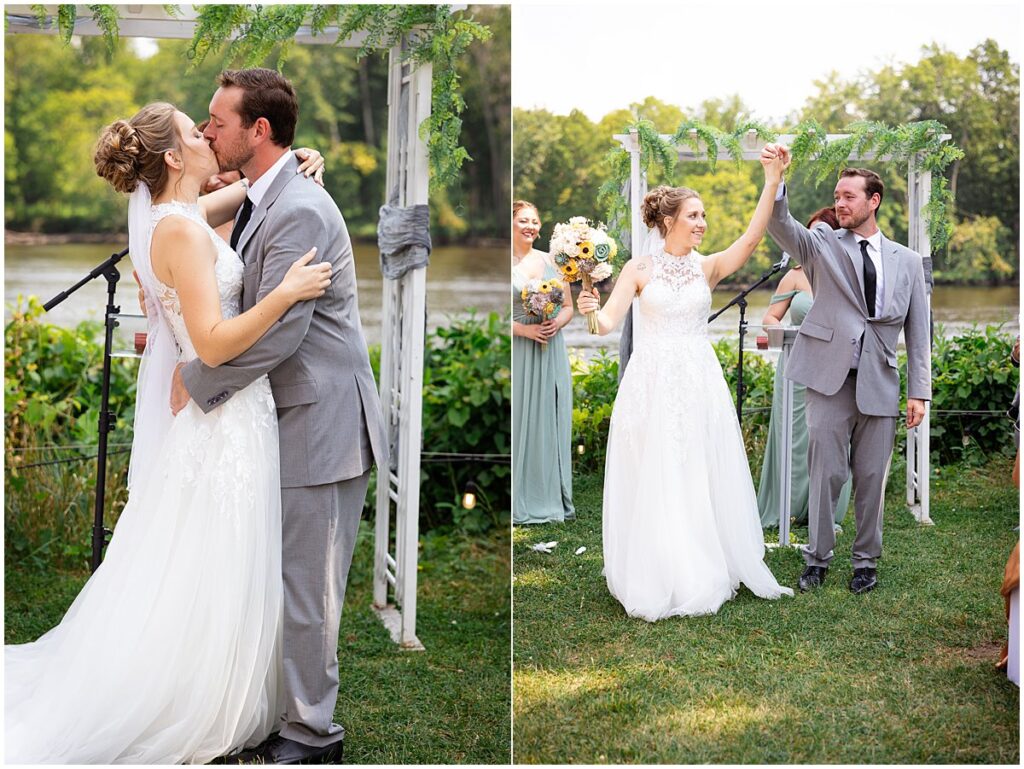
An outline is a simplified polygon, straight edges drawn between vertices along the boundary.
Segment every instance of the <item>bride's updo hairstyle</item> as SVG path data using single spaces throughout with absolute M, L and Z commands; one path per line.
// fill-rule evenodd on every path
M 97 174 L 111 184 L 115 190 L 125 193 L 132 193 L 141 181 L 146 183 L 152 196 L 156 197 L 162 192 L 169 179 L 168 167 L 164 161 L 164 152 L 168 150 L 181 150 L 181 143 L 175 119 L 176 108 L 169 103 L 157 102 L 144 107 L 128 120 L 117 120 L 105 128 L 100 136 L 94 156 L 94 162 Z
M 642 204 L 642 219 L 649 228 L 657 227 L 662 237 L 666 236 L 667 232 L 664 222 L 665 218 L 675 218 L 686 200 L 700 197 L 696 191 L 685 187 L 671 187 L 664 185 L 660 185 L 647 193 Z

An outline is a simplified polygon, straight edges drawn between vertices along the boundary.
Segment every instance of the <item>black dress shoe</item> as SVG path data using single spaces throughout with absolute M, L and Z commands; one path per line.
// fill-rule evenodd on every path
M 265 752 L 271 741 L 275 740 L 276 734 L 259 745 L 230 755 L 217 758 L 210 762 L 210 764 L 228 765 L 265 764 Z
M 801 592 L 805 592 L 820 587 L 825 581 L 828 569 L 827 567 L 817 566 L 810 565 L 806 567 L 798 582 L 798 587 Z
M 270 742 L 264 753 L 264 761 L 268 764 L 341 764 L 343 753 L 343 740 L 338 740 L 325 746 L 311 746 L 279 736 Z
M 855 568 L 849 587 L 852 593 L 857 594 L 862 594 L 874 589 L 877 585 L 877 572 L 876 568 L 865 567 L 863 568 Z

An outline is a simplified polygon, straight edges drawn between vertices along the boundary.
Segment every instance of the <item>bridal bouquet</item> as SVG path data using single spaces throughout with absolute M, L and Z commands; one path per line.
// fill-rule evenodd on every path
M 617 252 L 617 244 L 607 233 L 604 225 L 594 226 L 584 217 L 573 217 L 566 223 L 559 223 L 555 225 L 550 245 L 550 251 L 557 267 L 567 282 L 582 281 L 584 291 L 590 291 L 595 283 L 611 277 L 613 273 L 611 262 Z M 587 313 L 588 327 L 591 334 L 598 333 L 596 312 Z
M 561 311 L 564 300 L 564 291 L 559 281 L 548 281 L 535 279 L 529 281 L 523 288 L 520 293 L 524 310 L 530 315 L 538 318 L 542 321 L 551 320 Z M 546 345 L 541 346 L 546 349 Z

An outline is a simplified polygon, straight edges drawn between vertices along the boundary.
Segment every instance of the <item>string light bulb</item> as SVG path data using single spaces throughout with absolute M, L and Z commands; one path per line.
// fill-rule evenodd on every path
M 474 482 L 468 482 L 465 488 L 462 498 L 462 505 L 465 510 L 470 510 L 474 509 L 477 503 L 477 496 L 478 488 Z

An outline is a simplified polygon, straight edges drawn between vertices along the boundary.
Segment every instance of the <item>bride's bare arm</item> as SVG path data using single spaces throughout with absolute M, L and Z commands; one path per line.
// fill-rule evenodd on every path
M 236 213 L 244 201 L 248 184 L 244 181 L 239 181 L 199 197 L 199 205 L 210 226 L 216 228 L 234 219 Z M 322 187 L 322 180 L 324 163 L 323 156 L 318 151 L 308 148 L 301 148 L 294 151 L 300 163 L 298 170 L 308 176 L 315 175 L 315 179 Z
M 194 222 L 177 216 L 168 216 L 158 223 L 152 239 L 151 256 L 154 271 L 160 280 L 176 290 L 189 337 L 200 359 L 208 366 L 217 366 L 234 358 L 249 348 L 261 337 L 297 302 L 322 296 L 330 283 L 331 267 L 328 263 L 309 264 L 316 255 L 315 247 L 295 261 L 280 284 L 249 310 L 233 318 L 224 319 L 221 313 L 220 298 L 214 269 L 216 250 L 207 232 Z
M 599 309 L 599 294 L 596 288 L 592 294 L 581 291 L 577 300 L 577 307 L 580 313 L 585 315 L 592 310 L 597 310 L 599 334 L 606 335 L 616 328 L 631 306 L 633 298 L 641 291 L 646 282 L 650 269 L 651 261 L 649 257 L 638 257 L 628 261 L 623 268 L 603 309 Z
M 216 228 L 232 220 L 245 199 L 247 191 L 247 182 L 241 180 L 222 188 L 201 196 L 198 201 L 201 210 L 210 226 Z
M 780 156 L 768 162 L 762 162 L 765 173 L 765 182 L 757 206 L 746 231 L 728 248 L 707 258 L 704 263 L 709 286 L 713 289 L 720 281 L 736 272 L 745 264 L 763 238 L 774 207 L 776 193 L 781 182 L 784 166 L 784 162 Z

